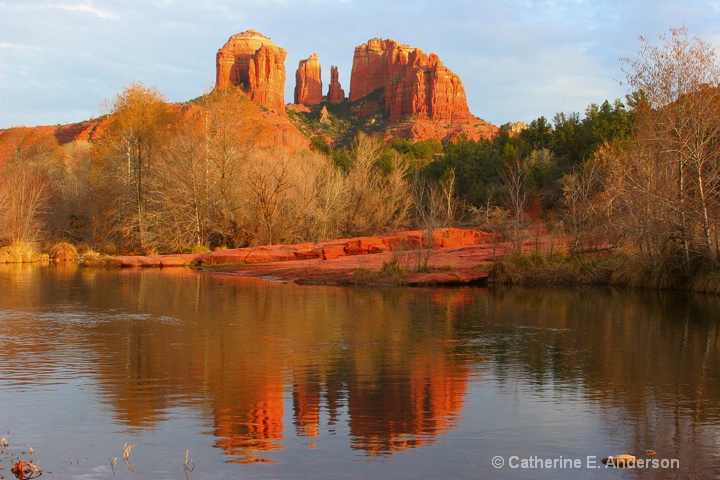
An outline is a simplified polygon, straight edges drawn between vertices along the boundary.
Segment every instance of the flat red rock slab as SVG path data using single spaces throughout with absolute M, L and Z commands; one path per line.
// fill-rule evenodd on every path
M 200 265 L 239 264 L 238 268 L 228 273 L 271 278 L 276 280 L 309 283 L 350 283 L 353 275 L 359 268 L 379 272 L 385 263 L 394 262 L 408 273 L 397 279 L 388 278 L 388 282 L 410 285 L 426 285 L 459 284 L 482 281 L 488 277 L 488 265 L 503 256 L 508 249 L 507 245 L 500 245 L 494 235 L 479 231 L 447 228 L 435 230 L 430 241 L 423 232 L 410 231 L 377 237 L 361 237 L 314 243 L 239 248 L 200 254 L 141 256 L 120 257 L 122 267 L 167 267 Z M 427 249 L 429 242 L 433 248 Z

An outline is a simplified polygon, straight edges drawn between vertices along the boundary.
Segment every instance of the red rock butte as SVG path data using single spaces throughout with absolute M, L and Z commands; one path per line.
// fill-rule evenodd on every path
M 392 39 L 384 40 L 377 38 L 355 48 L 351 78 L 349 101 L 358 101 L 373 94 L 377 95 L 368 99 L 358 113 L 362 116 L 376 113 L 380 111 L 388 115 L 392 121 L 411 116 L 432 121 L 452 123 L 466 121 L 473 119 L 468 107 L 464 88 L 460 78 L 444 65 L 435 54 L 426 55 L 421 49 L 400 44 Z
M 316 52 L 307 59 L 300 61 L 296 75 L 296 84 L 294 94 L 294 100 L 296 104 L 311 105 L 319 104 L 323 101 L 321 73 L 321 65 Z
M 285 107 L 284 92 L 286 73 L 284 62 L 287 52 L 273 43 L 271 39 L 251 29 L 247 31 L 231 36 L 224 46 L 218 50 L 216 58 L 216 89 L 226 88 L 231 85 L 238 85 L 248 94 L 251 99 L 268 108 L 283 113 Z

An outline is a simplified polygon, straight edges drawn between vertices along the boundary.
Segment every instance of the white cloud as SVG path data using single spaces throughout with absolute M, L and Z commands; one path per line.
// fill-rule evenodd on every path
M 115 20 L 119 18 L 117 14 L 94 7 L 90 1 L 86 3 L 68 4 L 64 3 L 51 5 L 55 8 L 68 11 L 88 13 L 102 19 Z
M 0 49 L 12 51 L 27 52 L 33 52 L 38 53 L 43 51 L 40 47 L 30 45 L 20 44 L 5 42 L 0 42 Z

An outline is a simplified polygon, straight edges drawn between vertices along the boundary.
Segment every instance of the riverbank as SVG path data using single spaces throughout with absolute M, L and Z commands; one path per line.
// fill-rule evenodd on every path
M 681 271 L 673 258 L 656 257 L 650 258 L 632 250 L 618 250 L 609 245 L 599 245 L 580 254 L 568 255 L 566 237 L 539 231 L 527 231 L 520 255 L 514 246 L 489 233 L 468 229 L 444 228 L 429 232 L 407 231 L 385 236 L 348 238 L 321 242 L 228 249 L 205 253 L 156 255 L 110 256 L 87 250 L 79 254 L 74 246 L 64 243 L 56 244 L 46 249 L 47 253 L 29 255 L 33 250 L 21 245 L 0 248 L 0 263 L 75 262 L 81 266 L 97 268 L 161 268 L 178 267 L 264 278 L 268 280 L 312 284 L 402 285 L 419 286 L 481 284 L 487 283 L 538 286 L 612 285 L 621 287 L 684 291 L 720 295 L 720 270 L 705 269 L 689 273 Z
M 489 283 L 534 286 L 612 285 L 621 287 L 660 290 L 688 291 L 720 295 L 720 273 L 713 271 L 696 272 L 692 275 L 683 274 L 674 263 L 663 259 L 650 259 L 629 251 L 617 251 L 609 245 L 569 257 L 566 252 L 566 239 L 549 235 L 540 235 L 523 242 L 521 254 L 511 245 L 490 234 L 473 230 L 439 229 L 431 234 L 413 231 L 380 237 L 362 237 L 309 244 L 266 246 L 227 250 L 196 254 L 113 257 L 109 265 L 127 267 L 167 267 L 182 266 L 230 274 L 260 277 L 270 280 L 312 284 L 406 285 L 413 286 L 479 284 Z
M 522 244 L 522 254 L 518 254 L 513 245 L 490 233 L 467 229 L 443 228 L 430 232 L 406 231 L 384 236 L 348 238 L 322 242 L 251 247 L 221 250 L 207 253 L 107 257 L 92 265 L 129 268 L 156 268 L 185 267 L 234 275 L 261 277 L 269 280 L 307 284 L 405 285 L 414 286 L 480 284 L 494 283 L 532 285 L 610 284 L 610 274 L 607 267 L 607 250 L 569 258 L 565 253 L 566 239 L 548 234 L 531 236 Z

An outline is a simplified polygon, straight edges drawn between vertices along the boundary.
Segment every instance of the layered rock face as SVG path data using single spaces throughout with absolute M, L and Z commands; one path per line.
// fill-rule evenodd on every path
M 251 99 L 268 108 L 283 112 L 285 103 L 284 94 L 286 75 L 284 62 L 287 52 L 273 43 L 271 39 L 253 30 L 249 30 L 232 36 L 224 46 L 218 50 L 216 58 L 216 84 L 215 88 L 220 89 L 233 85 L 240 85 Z
M 469 110 L 463 85 L 459 77 L 443 65 L 436 54 L 426 55 L 421 49 L 399 44 L 395 41 L 375 38 L 356 48 L 354 54 L 349 100 L 354 102 L 372 94 L 360 110 L 360 116 L 382 111 L 389 115 L 391 120 L 412 116 L 433 121 L 451 123 L 469 120 L 473 118 Z
M 295 104 L 310 105 L 320 104 L 323 100 L 321 73 L 321 67 L 317 53 L 313 53 L 308 59 L 300 61 L 296 74 L 296 84 L 294 94 L 294 100 Z
M 339 82 L 339 76 L 338 69 L 336 66 L 332 66 L 330 71 L 331 75 L 330 83 L 327 96 L 327 101 L 332 104 L 336 104 L 340 103 L 345 100 L 345 93 L 341 86 Z
M 351 112 L 357 119 L 380 112 L 390 120 L 385 134 L 389 137 L 403 137 L 415 141 L 429 138 L 454 139 L 463 136 L 473 139 L 489 138 L 497 131 L 497 127 L 474 117 L 469 110 L 463 84 L 459 77 L 446 67 L 435 54 L 425 54 L 421 49 L 400 44 L 393 40 L 375 38 L 355 48 L 351 77 L 349 101 L 355 102 Z M 251 100 L 267 108 L 264 114 L 284 119 L 286 106 L 284 96 L 286 51 L 276 45 L 267 37 L 252 29 L 232 36 L 217 53 L 216 88 L 222 89 L 232 85 L 240 85 Z M 306 108 L 326 101 L 331 104 L 342 103 L 347 98 L 339 82 L 338 68 L 334 66 L 330 69 L 330 81 L 327 96 L 323 97 L 320 61 L 316 53 L 298 63 L 293 108 Z

